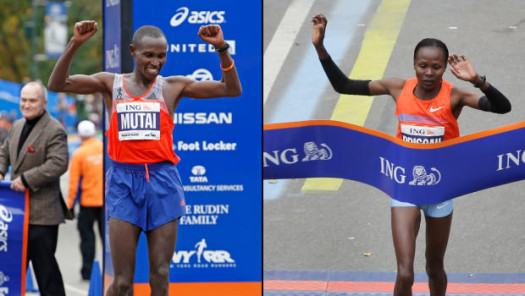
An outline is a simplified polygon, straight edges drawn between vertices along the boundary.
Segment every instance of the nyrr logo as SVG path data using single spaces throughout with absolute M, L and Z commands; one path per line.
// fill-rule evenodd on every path
M 236 267 L 235 261 L 227 250 L 206 250 L 208 246 L 205 238 L 203 238 L 194 245 L 195 250 L 190 251 L 186 250 L 176 251 L 173 256 L 172 261 L 172 267 L 183 268 L 188 268 L 192 267 L 197 268 L 227 268 Z
M 221 24 L 225 22 L 225 11 L 190 11 L 188 7 L 182 7 L 178 9 L 177 8 L 176 12 L 170 21 L 170 26 L 176 27 L 180 25 L 187 20 L 191 24 Z
M 326 144 L 322 142 L 319 146 L 314 142 L 305 142 L 303 146 L 304 156 L 299 155 L 296 148 L 292 148 L 286 149 L 282 151 L 278 150 L 275 150 L 271 152 L 263 152 L 263 167 L 269 167 L 269 162 L 275 165 L 279 165 L 284 164 L 288 165 L 298 163 L 299 161 L 304 162 L 322 160 L 328 160 L 332 159 L 333 155 L 332 149 Z
M 189 177 L 191 182 L 194 183 L 207 183 L 208 181 L 207 177 L 205 176 L 206 170 L 204 166 L 200 165 L 197 165 L 193 167 L 191 171 L 193 175 Z
M 189 78 L 193 79 L 197 81 L 209 81 L 214 80 L 212 75 L 211 72 L 206 69 L 201 68 L 194 71 L 192 74 L 186 75 Z
M 441 180 L 441 174 L 439 170 L 434 167 L 430 169 L 434 173 L 427 173 L 425 167 L 421 165 L 415 165 L 412 170 L 412 175 L 413 179 L 409 183 L 409 185 L 422 186 L 429 185 L 427 186 L 438 184 Z M 385 158 L 379 157 L 381 165 L 380 173 L 388 177 L 394 181 L 399 184 L 404 184 L 406 180 L 406 169 L 399 165 L 397 165 Z

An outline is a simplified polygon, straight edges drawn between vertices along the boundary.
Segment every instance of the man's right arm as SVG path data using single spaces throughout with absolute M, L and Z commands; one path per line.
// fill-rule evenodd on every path
M 83 94 L 88 94 L 98 92 L 109 92 L 108 84 L 113 78 L 113 74 L 103 72 L 90 75 L 85 75 L 81 74 L 69 76 L 69 73 L 72 60 L 79 47 L 87 40 L 97 32 L 97 24 L 93 21 L 82 21 L 76 23 L 74 29 L 74 34 L 61 57 L 57 61 L 49 79 L 48 86 L 49 90 L 57 92 L 63 92 Z

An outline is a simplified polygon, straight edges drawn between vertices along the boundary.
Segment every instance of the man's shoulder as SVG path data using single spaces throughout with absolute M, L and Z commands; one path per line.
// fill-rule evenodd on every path
M 82 144 L 74 151 L 73 151 L 72 155 L 72 159 L 80 159 L 85 154 L 89 151 L 90 151 L 89 147 L 86 147 L 86 145 L 82 145 Z
M 100 140 L 96 138 L 92 138 L 87 141 L 88 142 L 84 142 L 73 152 L 72 157 L 80 159 L 87 156 L 97 154 L 102 154 L 103 152 L 103 142 Z
M 53 127 L 54 129 L 58 129 L 65 132 L 65 129 L 63 125 L 60 121 L 49 114 L 49 125 Z
M 163 77 L 162 89 L 164 97 L 170 97 L 177 98 L 182 90 L 189 84 L 193 82 L 195 82 L 196 81 L 185 76 L 179 75 L 175 75 L 173 76 Z
M 185 76 L 181 75 L 174 75 L 172 76 L 162 77 L 162 80 L 166 83 L 172 84 L 175 83 L 185 83 L 193 81 L 193 80 Z
M 92 75 L 94 76 L 101 80 L 105 82 L 113 82 L 114 78 L 115 80 L 116 73 L 110 72 L 99 72 Z M 119 75 L 121 75 L 122 74 L 117 74 Z
M 16 131 L 20 131 L 22 130 L 26 120 L 22 117 L 23 118 L 18 119 L 13 122 L 10 130 L 9 131 L 9 137 L 12 137 Z
M 18 126 L 23 126 L 25 123 L 26 120 L 23 116 L 22 118 L 15 120 L 12 125 L 13 127 Z
M 66 134 L 66 132 L 65 128 L 62 123 L 52 116 L 49 112 L 50 111 L 46 111 L 46 114 L 41 118 L 42 124 L 43 125 L 36 125 L 43 129 L 45 133 L 54 134 Z
M 85 147 L 85 149 L 97 150 L 98 149 L 103 149 L 103 142 L 99 139 L 95 137 L 93 137 L 87 141 L 85 145 L 81 145 L 81 147 Z

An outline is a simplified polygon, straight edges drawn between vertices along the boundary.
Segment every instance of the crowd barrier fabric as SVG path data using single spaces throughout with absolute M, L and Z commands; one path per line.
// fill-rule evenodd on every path
M 10 182 L 0 181 L 0 296 L 17 295 L 25 295 L 26 266 L 28 219 L 29 215 L 28 204 L 28 192 L 17 192 L 10 189 Z

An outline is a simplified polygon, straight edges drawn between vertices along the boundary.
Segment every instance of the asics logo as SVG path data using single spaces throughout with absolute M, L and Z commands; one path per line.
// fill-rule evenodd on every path
M 220 24 L 225 22 L 225 11 L 190 11 L 188 7 L 180 7 L 173 16 L 170 21 L 170 25 L 173 27 L 177 27 L 187 20 L 188 23 L 193 24 Z
M 434 108 L 433 105 L 430 109 L 430 112 L 435 112 L 445 107 L 443 107 L 443 106 L 438 108 Z

